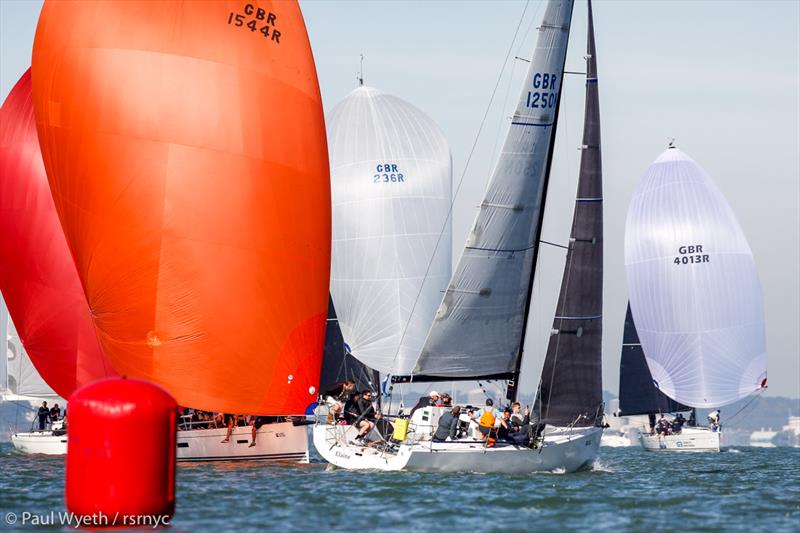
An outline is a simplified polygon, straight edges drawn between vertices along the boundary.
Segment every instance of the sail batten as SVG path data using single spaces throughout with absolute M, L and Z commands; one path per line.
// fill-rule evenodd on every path
M 536 251 L 540 232 L 549 161 L 552 154 L 553 134 L 560 96 L 573 2 L 567 0 L 548 3 L 534 54 L 504 143 L 457 266 L 444 295 L 412 373 L 416 376 L 436 376 L 444 379 L 476 379 L 482 376 L 504 375 L 512 378 L 518 373 L 529 302 Z

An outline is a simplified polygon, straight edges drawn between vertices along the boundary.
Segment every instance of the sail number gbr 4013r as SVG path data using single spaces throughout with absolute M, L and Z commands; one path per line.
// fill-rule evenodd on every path
M 531 108 L 554 108 L 557 100 L 557 74 L 540 73 L 536 72 L 532 78 L 533 91 L 528 91 L 527 98 L 526 107 Z
M 376 165 L 376 172 L 373 176 L 373 183 L 393 183 L 404 182 L 405 175 L 399 171 L 398 165 L 393 163 L 380 163 Z
M 673 260 L 673 263 L 677 265 L 683 265 L 688 264 L 709 262 L 709 254 L 703 254 L 703 245 L 688 245 L 680 246 L 678 250 L 680 256 L 676 256 Z

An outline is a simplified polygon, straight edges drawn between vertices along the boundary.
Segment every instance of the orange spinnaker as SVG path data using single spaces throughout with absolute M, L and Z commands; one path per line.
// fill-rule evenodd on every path
M 31 77 L 29 69 L 13 88 L 0 109 L 0 288 L 25 350 L 44 381 L 60 396 L 67 398 L 78 388 L 95 380 L 116 375 L 101 351 L 89 313 L 85 296 L 52 199 L 38 142 L 31 95 Z
M 38 131 L 53 196 L 83 284 L 102 346 L 119 374 L 146 379 L 164 386 L 182 405 L 232 413 L 277 414 L 301 413 L 315 399 L 321 362 L 328 293 L 330 245 L 330 187 L 323 113 L 315 67 L 302 15 L 296 2 L 214 1 L 60 1 L 46 1 L 40 17 L 33 50 L 33 94 Z

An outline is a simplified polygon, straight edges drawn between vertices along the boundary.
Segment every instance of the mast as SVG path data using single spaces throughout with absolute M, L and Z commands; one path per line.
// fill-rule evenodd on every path
M 514 371 L 512 376 L 508 381 L 506 397 L 510 402 L 515 402 L 518 396 L 519 382 L 525 342 L 532 298 L 536 266 L 538 262 L 539 250 L 547 196 L 551 168 L 554 153 L 561 99 L 563 92 L 563 75 L 562 76 L 562 89 L 558 94 L 555 108 L 551 139 L 544 172 L 542 201 L 533 245 L 533 265 L 529 276 L 520 343 Z M 565 54 L 561 70 L 563 74 L 565 67 L 566 58 Z M 591 0 L 589 0 L 590 20 L 589 24 L 591 25 Z M 568 31 L 567 46 L 569 41 L 569 33 Z
M 601 355 L 602 349 L 603 235 L 603 206 L 600 123 L 596 55 L 591 1 L 588 5 L 587 63 L 584 125 L 580 168 L 573 220 L 560 292 L 536 402 L 542 420 L 556 426 L 593 426 L 602 411 Z

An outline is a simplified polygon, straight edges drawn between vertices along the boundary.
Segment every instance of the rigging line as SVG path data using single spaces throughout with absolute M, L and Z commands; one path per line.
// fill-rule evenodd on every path
M 505 57 L 501 70 L 480 124 L 478 130 L 452 198 L 443 224 L 436 241 L 433 252 L 428 261 L 424 279 L 427 279 L 428 274 L 436 256 L 436 253 L 441 243 L 442 237 L 452 216 L 455 200 L 459 194 L 465 177 L 476 148 L 494 99 L 500 84 L 502 77 L 507 65 L 515 42 L 531 0 L 526 0 L 524 8 Z M 409 319 L 405 323 L 402 334 L 393 358 L 391 366 L 393 368 L 399 354 L 400 348 L 406 335 L 408 327 L 425 284 L 424 281 L 420 286 L 409 314 Z
M 750 399 L 747 403 L 729 418 L 728 417 L 728 422 L 732 421 L 758 398 L 761 397 L 760 396 L 767 387 L 763 387 L 757 391 Z

